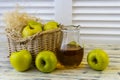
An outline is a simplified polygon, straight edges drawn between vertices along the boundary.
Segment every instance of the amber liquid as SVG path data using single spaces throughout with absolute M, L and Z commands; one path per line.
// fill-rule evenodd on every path
M 61 64 L 67 67 L 77 67 L 81 62 L 83 57 L 84 49 L 79 46 L 75 47 L 77 46 L 63 46 L 63 48 L 59 50 L 57 50 L 57 58 L 60 63 Z

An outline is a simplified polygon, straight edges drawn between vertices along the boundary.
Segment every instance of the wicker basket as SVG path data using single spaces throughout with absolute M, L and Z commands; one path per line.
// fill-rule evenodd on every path
M 33 59 L 35 58 L 36 54 L 38 54 L 40 51 L 45 50 L 50 50 L 54 52 L 56 52 L 56 49 L 59 48 L 60 48 L 62 39 L 62 34 L 63 36 L 61 29 L 59 28 L 57 29 L 46 31 L 41 32 L 34 35 L 25 39 L 20 39 L 15 37 L 11 30 L 7 29 L 6 30 L 8 41 L 9 53 L 11 54 L 13 52 L 18 51 L 23 49 L 27 49 L 32 55 Z

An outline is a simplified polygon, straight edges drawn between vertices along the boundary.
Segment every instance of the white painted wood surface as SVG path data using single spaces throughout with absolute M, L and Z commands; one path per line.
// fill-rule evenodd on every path
M 21 10 L 21 12 L 26 12 L 31 15 L 34 16 L 38 17 L 44 21 L 55 20 L 66 25 L 71 24 L 77 25 L 81 25 L 81 29 L 80 33 L 81 35 L 81 39 L 85 41 L 87 43 L 112 43 L 119 44 L 120 38 L 120 0 L 0 0 L 0 35 L 2 32 L 2 34 L 4 33 L 3 29 L 4 29 L 3 15 L 2 15 L 4 12 L 11 11 L 15 9 L 16 4 L 18 4 L 23 7 Z M 3 35 L 2 37 L 4 37 Z
M 39 71 L 34 67 L 29 70 L 25 72 L 18 72 L 14 70 L 11 66 L 9 62 L 9 58 L 7 57 L 8 55 L 7 42 L 6 44 L 3 40 L 3 42 L 0 42 L 0 80 L 69 80 L 67 79 L 72 80 L 120 80 L 120 45 L 116 45 L 106 44 L 108 45 L 102 44 L 91 44 L 87 45 L 86 43 L 85 47 L 84 58 L 81 64 L 78 68 L 72 69 L 59 68 L 52 72 L 47 74 L 43 73 Z M 108 54 L 110 59 L 110 61 L 109 65 L 106 70 L 102 71 L 96 71 L 91 69 L 88 65 L 86 60 L 87 54 L 90 50 L 94 49 L 95 48 L 101 48 L 105 50 Z
M 72 0 L 72 24 L 77 25 L 81 25 L 81 38 L 87 43 L 93 43 L 91 42 L 98 43 L 112 43 L 119 44 L 120 38 L 120 16 L 119 18 L 120 14 L 120 0 Z

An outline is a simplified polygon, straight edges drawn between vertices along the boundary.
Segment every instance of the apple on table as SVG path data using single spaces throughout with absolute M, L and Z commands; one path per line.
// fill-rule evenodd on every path
M 11 53 L 10 58 L 10 63 L 14 69 L 21 72 L 24 71 L 28 70 L 30 67 L 32 62 L 32 58 L 31 53 L 27 50 L 22 50 L 15 52 Z
M 47 72 L 51 72 L 56 68 L 57 64 L 57 59 L 54 53 L 55 52 L 49 51 L 45 51 L 47 50 L 43 51 L 42 51 L 39 53 L 38 54 L 35 60 L 35 64 L 38 70 L 42 72 L 49 73 Z
M 100 49 L 95 49 L 93 50 L 92 50 L 88 53 L 87 57 L 87 61 L 90 67 L 95 70 L 101 70 L 99 71 L 103 70 L 108 66 L 109 62 L 109 58 L 107 54 L 104 50 Z

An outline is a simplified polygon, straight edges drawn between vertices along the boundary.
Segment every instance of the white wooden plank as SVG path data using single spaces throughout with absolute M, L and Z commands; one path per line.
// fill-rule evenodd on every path
M 44 1 L 34 2 L 36 1 L 25 2 L 27 1 L 21 2 L 15 2 L 10 1 L 10 2 L 6 4 L 8 5 L 3 5 L 7 3 L 5 2 L 0 2 L 1 3 L 0 7 L 2 8 L 7 7 L 11 8 L 9 7 L 13 7 L 12 8 L 16 6 L 16 4 L 18 4 L 22 7 L 49 7 L 47 8 L 52 7 L 54 7 L 54 2 L 52 1 L 47 1 L 49 2 Z
M 87 20 L 85 21 L 90 20 L 104 20 L 102 21 L 106 20 L 106 21 L 110 20 L 113 21 L 111 20 L 115 21 L 118 20 L 119 22 L 120 18 L 119 20 L 120 15 L 73 15 L 74 19 L 73 17 L 73 20 Z
M 0 43 L 3 42 L 3 43 L 7 43 L 7 37 L 6 36 L 5 37 L 3 36 L 0 37 Z M 1 45 L 1 44 L 0 44 Z
M 78 6 L 83 6 L 87 7 L 85 6 L 89 7 L 93 6 L 94 7 L 112 7 L 110 6 L 115 7 L 120 7 L 120 5 L 119 1 L 113 1 L 115 0 L 107 1 L 104 0 L 100 1 L 102 0 L 98 0 L 94 1 L 96 0 L 93 1 L 89 0 L 91 1 L 85 1 L 79 0 L 75 0 L 73 3 L 73 8 L 75 6 L 80 7 Z M 114 4 L 113 5 L 113 3 L 114 3 Z
M 113 43 L 117 44 L 118 43 L 119 45 L 120 37 L 119 39 L 120 33 L 119 34 L 120 24 L 120 18 L 119 20 L 120 13 L 119 8 L 120 10 L 120 2 L 119 0 L 113 1 L 115 0 L 89 0 L 91 1 L 87 0 L 73 0 L 73 4 L 72 9 L 73 7 L 73 11 L 72 16 L 73 14 L 72 23 L 75 25 L 80 25 L 82 26 L 81 33 L 81 39 L 87 43 Z M 87 28 L 84 28 L 85 27 Z
M 98 28 L 94 29 L 96 28 L 92 29 L 93 28 L 89 29 L 82 29 L 80 30 L 80 34 L 81 34 L 85 35 L 83 34 L 88 35 L 86 34 L 91 35 L 89 34 L 96 35 L 105 35 L 103 36 L 107 35 L 111 35 L 109 36 L 115 35 L 116 36 L 120 36 L 120 29 L 101 29 L 103 28 L 99 29 L 100 28 L 96 29 Z
M 117 22 L 105 21 L 84 21 L 80 20 L 82 21 L 73 21 L 71 22 L 75 25 L 81 25 L 83 27 L 90 27 L 88 28 L 92 27 L 97 28 L 97 27 L 106 28 L 120 28 L 120 24 L 118 20 L 118 22 L 116 21 Z
M 109 66 L 104 70 L 102 71 L 96 71 L 90 68 L 87 63 L 86 61 L 81 63 L 81 65 L 77 68 L 72 69 L 62 68 L 58 68 L 54 71 L 50 73 L 46 74 L 43 73 L 39 71 L 34 67 L 31 67 L 31 69 L 25 72 L 18 72 L 12 68 L 12 67 L 9 62 L 9 58 L 8 58 L 4 55 L 8 55 L 5 53 L 3 53 L 7 51 L 5 50 L 1 50 L 2 48 L 3 47 L 0 47 L 0 51 L 2 52 L 3 55 L 0 54 L 0 71 L 1 71 L 0 75 L 0 79 L 3 80 L 22 80 L 27 79 L 31 80 L 38 79 L 38 80 L 40 79 L 44 79 L 61 80 L 67 80 L 65 79 L 76 80 L 80 79 L 85 80 L 98 80 L 98 79 L 102 80 L 106 79 L 104 80 L 113 80 L 117 79 L 119 80 L 120 66 L 119 58 L 111 58 L 112 57 L 112 54 L 110 58 L 113 61 L 118 61 L 118 63 L 110 62 Z M 114 50 L 114 48 L 120 48 L 120 46 L 118 44 L 116 45 L 110 44 L 112 45 L 108 44 L 109 45 L 101 44 L 90 44 L 92 45 L 87 45 L 86 44 L 87 48 L 92 49 L 92 47 L 96 47 L 99 46 L 104 48 L 104 50 L 105 50 L 111 54 L 115 53 L 115 55 L 116 53 L 118 57 L 119 56 L 118 54 L 120 51 L 120 49 L 118 50 Z M 5 45 L 2 46 L 6 46 L 6 43 L 1 43 Z M 90 50 L 86 49 L 86 53 L 87 52 Z M 109 51 L 108 48 L 111 48 Z M 8 48 L 3 48 L 5 49 L 6 49 Z M 114 57 L 116 55 L 113 56 Z M 85 61 L 85 58 L 84 59 Z
M 0 27 L 0 34 L 1 36 L 4 32 L 5 34 L 5 28 L 4 27 Z

